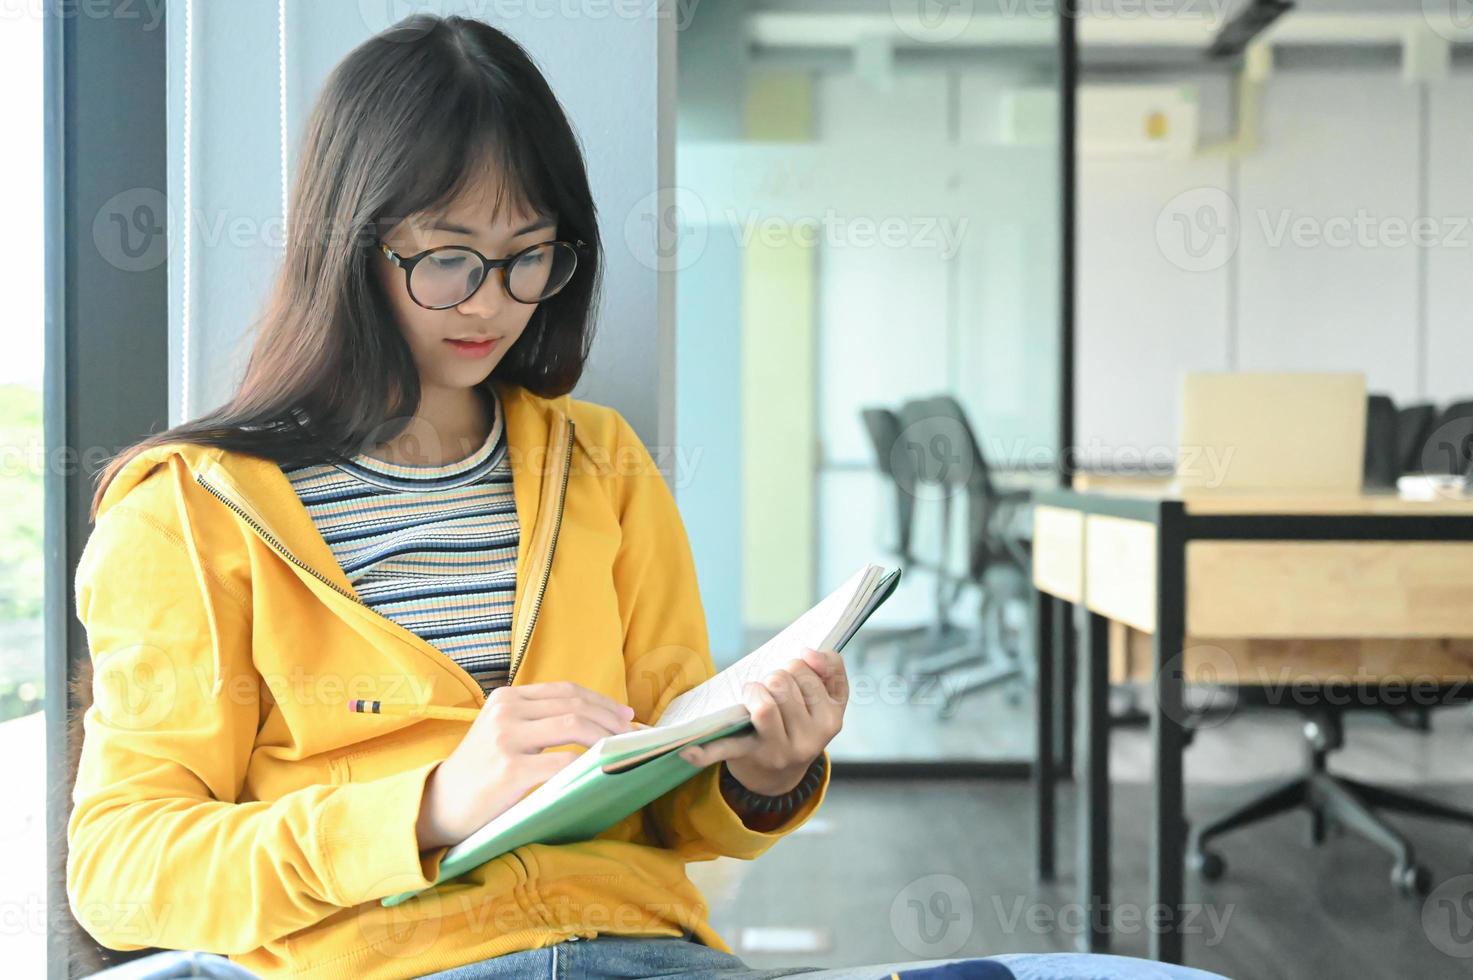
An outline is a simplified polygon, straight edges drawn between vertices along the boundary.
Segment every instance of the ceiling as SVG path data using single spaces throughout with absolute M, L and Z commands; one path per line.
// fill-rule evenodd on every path
M 900 50 L 1052 48 L 1058 35 L 1054 0 L 754 0 L 748 18 L 750 40 L 760 49 L 842 49 L 882 43 Z M 1256 40 L 1271 46 L 1384 47 L 1473 45 L 1473 17 L 1453 18 L 1460 0 L 1300 0 L 1256 35 Z M 1084 50 L 1117 49 L 1168 54 L 1177 59 L 1205 58 L 1222 30 L 1255 0 L 1080 0 L 1079 43 Z

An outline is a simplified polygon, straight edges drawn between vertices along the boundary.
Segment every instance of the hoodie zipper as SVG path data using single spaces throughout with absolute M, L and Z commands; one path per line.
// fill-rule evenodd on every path
M 275 534 L 253 517 L 225 493 L 207 481 L 202 474 L 195 473 L 195 479 L 200 485 L 242 518 L 251 527 L 282 557 L 311 575 L 332 589 L 435 651 L 436 655 L 447 660 L 470 680 L 479 702 L 485 704 L 486 697 L 473 677 L 450 658 L 407 629 L 370 607 L 356 594 L 343 588 L 300 559 L 282 544 Z M 550 543 L 543 566 L 542 574 L 528 626 L 523 632 L 522 641 L 510 667 L 508 679 L 509 685 L 524 654 L 537 619 L 547 584 L 560 528 L 572 455 L 574 423 L 568 418 L 569 435 L 559 496 Z
M 509 669 L 508 684 L 512 682 L 528 645 L 538 617 L 550 574 L 551 567 L 559 535 L 571 465 L 571 459 L 574 442 L 575 426 L 570 417 L 567 421 L 568 429 L 566 451 L 558 500 L 550 541 L 531 615 Z
M 355 593 L 345 590 L 288 550 L 272 532 L 248 513 L 226 494 L 210 483 L 201 474 L 195 474 L 196 482 L 237 514 L 250 526 L 282 557 L 375 616 L 390 624 L 391 628 L 402 631 L 413 639 L 415 643 L 434 649 L 419 637 L 370 607 Z M 474 678 L 451 660 L 451 665 L 464 673 L 473 692 L 482 694 L 478 703 L 484 703 L 484 696 Z M 449 660 L 442 652 L 435 650 L 435 656 Z
M 353 601 L 368 608 L 359 596 L 344 589 L 298 558 L 281 544 L 275 535 L 254 519 L 221 491 L 208 482 L 201 474 L 195 474 L 196 481 L 209 492 L 233 510 L 245 521 L 282 556 L 341 594 Z

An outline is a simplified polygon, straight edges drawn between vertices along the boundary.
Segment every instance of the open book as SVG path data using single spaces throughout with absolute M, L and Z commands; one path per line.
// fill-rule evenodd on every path
M 446 881 L 527 843 L 563 843 L 590 839 L 701 771 L 678 755 L 679 748 L 751 731 L 751 719 L 742 699 L 743 688 L 801 656 L 802 648 L 839 651 L 897 586 L 901 574 L 870 563 L 765 644 L 715 676 L 672 700 L 653 726 L 602 738 L 551 778 L 443 855 L 435 883 Z M 381 899 L 383 906 L 395 906 L 417 893 L 412 890 Z

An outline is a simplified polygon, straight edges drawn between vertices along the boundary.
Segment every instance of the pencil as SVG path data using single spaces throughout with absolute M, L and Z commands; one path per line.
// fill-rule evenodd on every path
M 473 721 L 478 717 L 480 709 L 417 703 L 387 703 L 375 700 L 351 699 L 346 703 L 350 712 L 422 717 L 452 720 Z M 651 727 L 643 722 L 631 721 L 631 728 L 640 729 Z
M 480 709 L 417 703 L 387 703 L 376 700 L 350 699 L 347 703 L 349 712 L 424 717 L 450 720 L 473 721 L 478 717 Z

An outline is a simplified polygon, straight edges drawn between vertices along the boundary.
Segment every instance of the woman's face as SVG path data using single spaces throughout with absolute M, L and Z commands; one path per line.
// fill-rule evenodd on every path
M 501 270 L 492 270 L 473 295 L 456 306 L 438 310 L 425 309 L 411 298 L 403 271 L 380 252 L 376 252 L 374 265 L 401 332 L 410 347 L 420 373 L 422 387 L 471 387 L 483 381 L 522 335 L 538 305 L 515 301 L 507 292 Z M 436 246 L 455 244 L 471 246 L 490 258 L 505 258 L 527 247 L 557 238 L 556 216 L 511 211 L 510 203 L 494 223 L 491 218 L 497 185 L 488 178 L 475 185 L 443 211 L 412 214 L 384 234 L 384 241 L 404 258 Z M 489 349 L 451 343 L 455 340 L 492 341 Z

